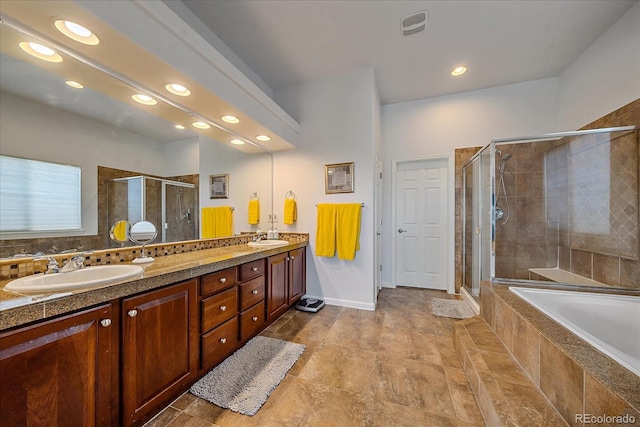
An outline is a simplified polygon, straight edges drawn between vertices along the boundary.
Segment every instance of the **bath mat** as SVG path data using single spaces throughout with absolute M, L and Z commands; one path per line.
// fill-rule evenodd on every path
M 446 317 L 460 319 L 470 318 L 476 315 L 466 302 L 462 300 L 457 300 L 434 298 L 432 300 L 432 311 L 434 315 L 441 317 Z
M 220 407 L 229 409 L 244 415 L 254 415 L 264 403 L 270 394 L 282 380 L 300 356 L 306 350 L 304 345 L 267 337 L 257 336 L 252 339 L 245 345 L 208 373 L 191 387 L 191 393 Z

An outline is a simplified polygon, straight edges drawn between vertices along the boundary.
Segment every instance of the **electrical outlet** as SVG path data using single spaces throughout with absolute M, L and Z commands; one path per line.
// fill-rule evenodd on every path
M 275 223 L 279 222 L 278 221 L 277 218 L 277 214 L 273 214 L 272 222 Z

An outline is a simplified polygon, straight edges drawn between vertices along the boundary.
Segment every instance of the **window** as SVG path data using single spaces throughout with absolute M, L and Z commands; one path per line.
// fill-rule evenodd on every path
M 81 171 L 79 167 L 18 158 L 5 156 L 0 156 L 0 232 L 19 232 L 76 231 L 81 229 Z

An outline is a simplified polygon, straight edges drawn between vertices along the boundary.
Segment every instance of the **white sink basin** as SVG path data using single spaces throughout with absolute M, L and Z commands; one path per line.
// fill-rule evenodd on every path
M 257 247 L 261 248 L 270 247 L 275 247 L 279 246 L 288 245 L 290 241 L 284 240 L 259 240 L 261 241 L 254 242 L 250 242 L 247 244 L 251 247 Z
M 70 272 L 46 274 L 42 273 L 24 277 L 9 282 L 3 289 L 17 292 L 30 293 L 55 292 L 91 287 L 113 283 L 134 277 L 142 274 L 144 270 L 141 266 L 135 265 L 121 264 L 123 265 L 105 265 L 88 267 Z

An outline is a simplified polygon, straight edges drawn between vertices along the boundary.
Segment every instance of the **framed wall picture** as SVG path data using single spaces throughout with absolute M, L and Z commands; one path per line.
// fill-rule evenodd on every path
M 340 193 L 345 193 L 354 192 L 354 162 L 349 163 L 342 163 L 325 165 L 325 194 Z
M 210 195 L 210 199 L 216 199 L 229 198 L 228 190 L 229 186 L 229 174 L 220 174 L 216 175 L 210 175 L 209 179 Z

